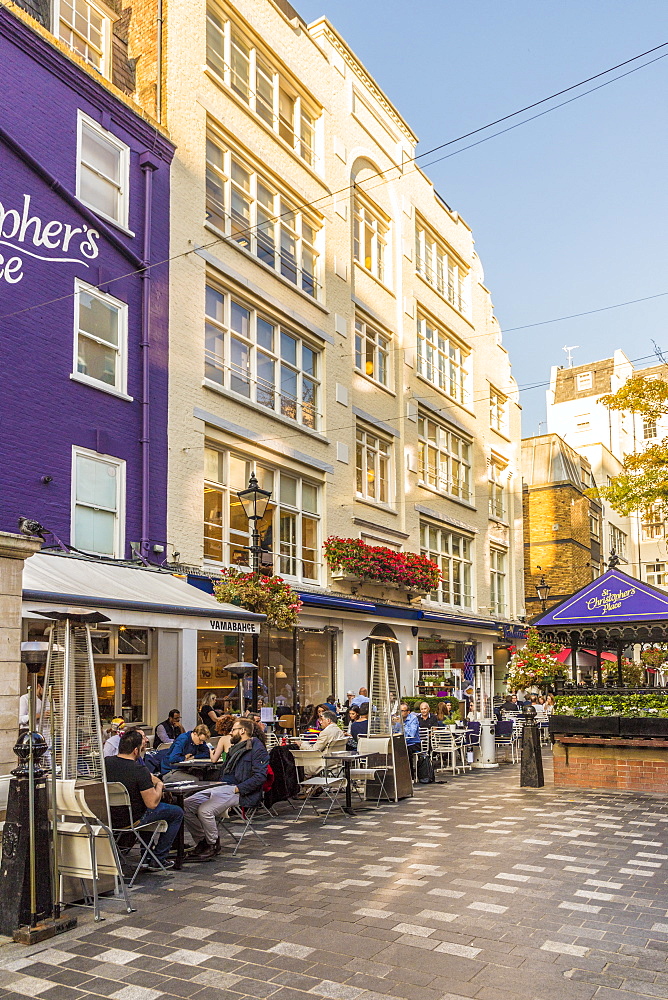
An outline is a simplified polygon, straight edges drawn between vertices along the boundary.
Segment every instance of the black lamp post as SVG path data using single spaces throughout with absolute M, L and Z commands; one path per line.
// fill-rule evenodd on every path
M 545 579 L 544 574 L 542 574 L 539 583 L 535 585 L 535 587 L 538 597 L 541 602 L 543 614 L 546 610 L 546 604 L 551 588 Z
M 237 494 L 248 520 L 252 523 L 251 544 L 250 549 L 252 570 L 255 575 L 259 575 L 261 549 L 258 523 L 264 516 L 271 497 L 271 492 L 261 489 L 254 472 L 250 476 L 248 488 Z M 258 671 L 254 671 L 253 675 L 252 692 L 252 710 L 257 712 L 258 692 Z M 252 638 L 252 660 L 257 666 L 259 658 L 259 634 L 254 632 Z M 243 711 L 242 704 L 239 711 Z

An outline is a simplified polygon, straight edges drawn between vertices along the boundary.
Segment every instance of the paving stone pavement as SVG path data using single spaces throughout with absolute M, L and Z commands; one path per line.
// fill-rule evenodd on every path
M 320 1000 L 628 1000 L 639 997 L 668 997 L 668 803 L 659 797 L 606 791 L 554 790 L 547 755 L 545 789 L 520 789 L 516 764 L 446 779 L 448 783 L 417 787 L 414 799 L 334 818 L 325 826 L 311 816 L 298 823 L 284 805 L 279 819 L 262 822 L 269 847 L 249 839 L 233 860 L 228 850 L 212 863 L 188 865 L 181 873 L 147 875 L 133 897 L 137 913 L 111 916 L 115 903 L 106 904 L 107 919 L 29 950 L 12 944 L 0 948 L 0 1000 L 31 996 L 51 1000 L 172 1000 L 176 997 L 191 1000 Z

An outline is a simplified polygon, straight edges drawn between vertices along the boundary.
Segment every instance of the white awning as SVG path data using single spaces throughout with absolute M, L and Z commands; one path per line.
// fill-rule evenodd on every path
M 112 623 L 149 627 L 184 628 L 232 634 L 249 634 L 259 631 L 259 624 L 266 617 L 229 604 L 221 603 L 212 596 L 165 571 L 137 566 L 119 565 L 67 555 L 40 552 L 25 560 L 23 576 L 23 612 L 28 617 L 37 619 L 39 611 L 57 611 L 61 613 L 68 607 L 101 611 Z

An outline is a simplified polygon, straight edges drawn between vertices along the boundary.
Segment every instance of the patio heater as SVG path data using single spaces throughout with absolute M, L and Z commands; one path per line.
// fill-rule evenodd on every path
M 242 715 L 245 707 L 244 702 L 244 676 L 251 673 L 253 677 L 253 690 L 257 691 L 257 672 L 259 668 L 257 664 L 244 661 L 239 661 L 226 665 L 225 670 L 237 677 L 238 685 L 239 711 L 239 715 Z M 254 706 L 257 706 L 257 699 L 255 699 Z
M 495 744 L 495 717 L 493 711 L 493 667 L 492 656 L 488 655 L 484 664 L 474 664 L 474 685 L 473 708 L 474 719 L 480 723 L 480 745 L 477 752 L 477 759 L 472 766 L 479 768 L 490 768 L 497 767 Z
M 370 643 L 370 668 L 368 737 L 389 737 L 389 763 L 392 771 L 385 782 L 386 794 L 395 801 L 413 795 L 413 785 L 408 756 L 399 709 L 399 690 L 394 653 L 398 640 L 380 635 L 372 635 L 364 638 Z M 373 767 L 375 758 L 369 758 L 369 766 Z M 368 783 L 371 789 L 376 785 L 376 781 Z M 385 762 L 378 761 L 378 766 Z

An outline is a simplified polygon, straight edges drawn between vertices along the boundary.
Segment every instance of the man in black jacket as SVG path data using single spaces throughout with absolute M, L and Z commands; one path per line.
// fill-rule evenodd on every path
M 194 860 L 209 861 L 220 853 L 220 846 L 217 821 L 230 807 L 237 805 L 247 808 L 257 806 L 262 800 L 262 787 L 267 779 L 269 756 L 265 746 L 257 737 L 253 737 L 253 720 L 239 717 L 230 731 L 231 745 L 220 779 L 224 784 L 218 787 L 203 790 L 185 799 L 185 824 L 196 843 L 194 851 L 188 856 Z

